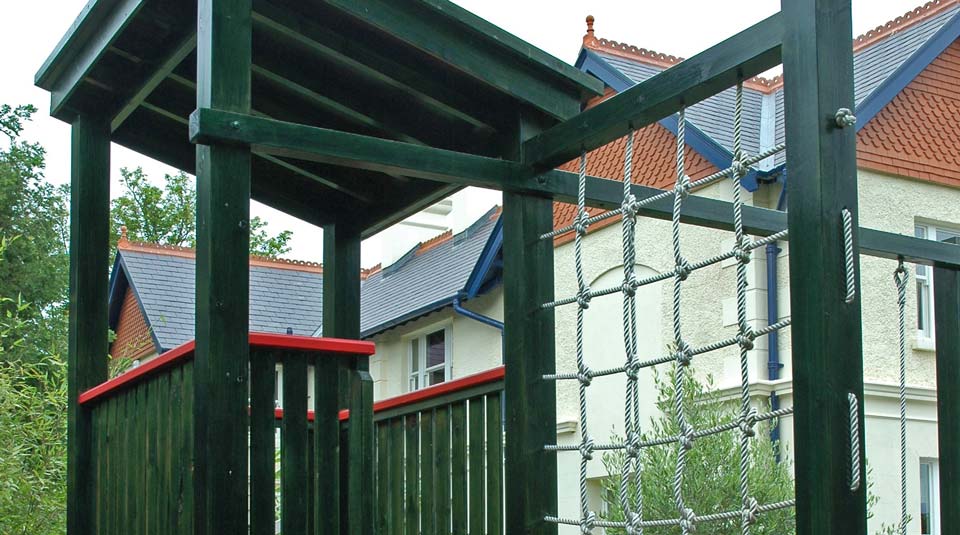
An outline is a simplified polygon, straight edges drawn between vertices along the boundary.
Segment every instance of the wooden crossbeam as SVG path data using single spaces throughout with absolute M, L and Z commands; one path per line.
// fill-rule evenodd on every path
M 555 170 L 540 174 L 517 162 L 409 144 L 212 109 L 199 109 L 190 116 L 190 135 L 193 142 L 202 143 L 214 140 L 250 145 L 255 152 L 450 183 L 546 196 L 565 202 L 574 202 L 576 198 L 576 174 Z M 909 262 L 960 268 L 960 248 L 951 245 L 862 227 L 860 241 L 862 254 L 892 259 L 902 256 Z M 686 201 L 681 220 L 685 223 L 726 230 L 732 229 L 732 208 L 729 202 L 693 196 Z M 786 213 L 746 205 L 743 209 L 746 231 L 751 234 L 765 236 L 787 229 Z M 587 202 L 592 207 L 615 209 L 622 204 L 623 191 L 620 182 L 596 177 L 587 177 Z M 672 213 L 672 201 L 668 199 L 645 206 L 644 215 L 668 220 Z M 640 200 L 663 192 L 659 189 L 633 184 L 633 193 Z
M 626 90 L 529 140 L 523 144 L 523 162 L 541 169 L 551 169 L 576 157 L 583 150 L 593 150 L 629 133 L 677 112 L 681 107 L 695 104 L 745 79 L 758 75 L 780 63 L 783 31 L 783 19 L 778 13 L 718 44 Z

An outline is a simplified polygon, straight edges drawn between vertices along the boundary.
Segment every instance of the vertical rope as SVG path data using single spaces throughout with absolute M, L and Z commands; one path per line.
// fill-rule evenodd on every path
M 907 458 L 906 382 L 906 322 L 905 317 L 906 295 L 909 276 L 901 257 L 898 266 L 894 273 L 894 279 L 897 289 L 899 349 L 899 392 L 900 458 L 900 523 L 897 529 L 901 535 L 906 535 L 907 523 Z
M 851 466 L 851 475 L 850 488 L 851 492 L 856 492 L 861 487 L 861 464 L 860 451 L 858 398 L 852 393 L 848 393 L 850 428 Z
M 680 239 L 680 217 L 683 201 L 688 195 L 690 187 L 689 177 L 685 174 L 685 108 L 679 112 L 677 132 L 676 180 L 672 218 L 672 247 L 675 264 L 672 310 L 673 314 L 673 333 L 676 352 L 675 379 L 675 406 L 676 418 L 681 439 L 678 443 L 673 488 L 674 499 L 680 518 L 680 526 L 683 535 L 688 535 L 695 530 L 695 513 L 686 507 L 682 490 L 686 466 L 687 452 L 693 447 L 694 431 L 686 420 L 684 404 L 684 385 L 687 370 L 692 354 L 682 335 L 681 320 L 681 288 L 691 269 L 682 254 Z
M 581 517 L 580 526 L 582 534 L 589 535 L 595 524 L 595 515 L 590 511 L 587 496 L 587 466 L 592 457 L 594 443 L 589 434 L 587 412 L 586 390 L 590 385 L 592 377 L 584 359 L 584 311 L 589 307 L 590 291 L 585 281 L 582 258 L 582 238 L 586 234 L 588 216 L 585 199 L 586 179 L 586 150 L 581 153 L 578 181 L 578 207 L 574 245 L 575 268 L 578 287 L 576 327 L 576 359 L 578 371 L 579 389 L 578 393 L 581 436 L 579 485 Z
M 754 434 L 755 413 L 751 406 L 749 382 L 749 351 L 753 349 L 754 334 L 747 321 L 747 265 L 750 260 L 749 244 L 744 234 L 742 215 L 741 180 L 748 168 L 742 163 L 742 128 L 743 88 L 741 82 L 736 87 L 734 118 L 734 131 L 733 160 L 731 166 L 731 173 L 733 192 L 733 211 L 735 242 L 733 250 L 737 261 L 736 268 L 736 292 L 738 333 L 737 337 L 739 348 L 741 393 L 739 467 L 739 490 L 742 508 L 741 523 L 741 535 L 749 535 L 750 527 L 755 520 L 756 512 L 756 502 L 750 497 L 748 480 L 750 439 Z
M 624 408 L 624 426 L 626 446 L 626 457 L 622 467 L 619 491 L 619 499 L 627 527 L 628 535 L 642 535 L 642 496 L 639 491 L 642 466 L 639 461 L 639 429 L 638 376 L 637 335 L 635 303 L 636 288 L 633 284 L 637 281 L 634 267 L 636 260 L 635 236 L 636 216 L 636 198 L 631 194 L 632 176 L 632 165 L 635 134 L 631 131 L 626 140 L 623 183 L 622 228 L 623 269 L 624 274 L 623 291 L 623 309 L 622 313 L 624 345 L 626 360 L 624 368 L 627 378 Z M 630 493 L 631 473 L 635 487 L 634 492 Z

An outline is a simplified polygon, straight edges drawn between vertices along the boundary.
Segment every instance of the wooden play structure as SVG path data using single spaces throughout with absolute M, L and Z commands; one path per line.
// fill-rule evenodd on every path
M 866 485 L 851 490 L 850 475 L 863 457 L 862 398 L 860 294 L 843 298 L 858 270 L 845 267 L 844 221 L 853 252 L 935 266 L 942 533 L 960 533 L 960 246 L 858 228 L 854 134 L 842 109 L 853 109 L 850 0 L 783 0 L 783 12 L 583 112 L 585 101 L 604 92 L 601 83 L 446 0 L 91 0 L 37 75 L 37 85 L 51 92 L 51 114 L 73 126 L 70 289 L 68 535 L 276 533 L 321 533 L 556 533 L 557 471 L 556 420 L 555 363 L 554 301 L 553 245 L 540 236 L 551 231 L 553 201 L 577 202 L 578 176 L 555 167 L 783 63 L 786 92 L 787 149 L 790 172 L 789 213 L 744 206 L 742 230 L 762 238 L 790 229 L 797 534 L 866 534 Z M 373 344 L 360 341 L 360 241 L 466 185 L 503 190 L 505 367 L 486 376 L 375 408 L 368 360 Z M 124 376 L 107 382 L 107 296 L 110 152 L 111 141 L 197 176 L 196 341 Z M 248 332 L 248 223 L 251 198 L 324 228 L 323 339 Z M 690 195 L 677 216 L 683 223 L 733 230 L 730 203 Z M 585 176 L 584 203 L 607 210 L 623 207 L 623 186 L 613 181 Z M 667 198 L 644 204 L 639 216 L 672 219 L 674 201 Z M 282 445 L 279 514 L 275 510 L 275 427 L 279 424 Z M 274 365 L 284 364 L 284 414 L 274 410 Z M 312 407 L 307 407 L 307 366 L 317 371 Z M 663 192 L 634 184 L 629 193 L 640 201 Z M 456 475 L 487 471 L 486 485 Z M 487 441 L 465 444 L 465 425 Z M 406 457 L 389 448 L 405 441 Z M 454 440 L 427 442 L 448 432 Z

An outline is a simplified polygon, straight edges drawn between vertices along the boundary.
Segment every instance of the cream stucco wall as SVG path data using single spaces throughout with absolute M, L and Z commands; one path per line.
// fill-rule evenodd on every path
M 873 491 L 879 498 L 871 528 L 897 521 L 899 497 L 896 326 L 896 292 L 892 278 L 894 261 L 861 257 L 861 273 L 867 454 L 872 471 Z M 412 334 L 446 324 L 452 326 L 453 378 L 461 377 L 500 364 L 500 332 L 490 327 L 456 314 L 448 308 L 376 336 L 377 353 L 371 362 L 377 400 L 407 391 L 407 340 Z M 860 225 L 913 236 L 915 222 L 933 222 L 960 229 L 960 190 L 861 170 L 860 175 Z M 916 297 L 911 275 L 908 302 L 908 425 L 909 511 L 919 511 L 919 459 L 937 457 L 933 351 L 916 343 Z M 683 337 L 695 348 L 736 334 L 735 263 L 728 261 L 696 272 L 683 284 Z M 623 363 L 622 302 L 619 294 L 594 299 L 585 316 L 585 343 L 589 367 L 596 369 Z M 641 288 L 639 303 L 641 358 L 663 355 L 672 340 L 671 317 L 672 281 Z M 620 224 L 591 231 L 584 244 L 584 269 L 591 289 L 619 285 L 623 275 Z M 589 391 L 589 433 L 600 443 L 614 434 L 622 435 L 624 380 L 618 376 L 597 378 Z M 671 270 L 674 262 L 670 245 L 670 222 L 640 218 L 637 231 L 637 272 L 640 277 Z M 749 358 L 750 379 L 759 400 L 776 390 L 784 407 L 792 403 L 790 328 L 780 332 L 780 357 L 785 366 L 780 381 L 767 381 L 767 337 L 759 338 Z M 734 388 L 740 381 L 736 346 L 694 357 L 694 367 L 699 376 L 711 375 L 719 389 Z M 731 249 L 733 233 L 685 225 L 682 230 L 682 249 L 689 260 L 702 259 Z M 748 320 L 755 329 L 767 325 L 766 294 L 766 259 L 763 249 L 755 251 L 748 267 Z M 557 385 L 558 442 L 572 445 L 580 440 L 576 381 L 562 381 Z M 575 304 L 556 310 L 557 370 L 575 370 Z M 578 454 L 559 453 L 558 485 L 561 514 L 576 514 Z M 556 297 L 565 297 L 577 293 L 572 242 L 555 249 Z M 779 320 L 789 317 L 789 247 L 783 241 L 778 259 Z M 482 314 L 502 319 L 502 291 L 498 288 L 465 306 Z M 764 186 L 754 195 L 744 192 L 744 202 L 773 207 L 780 192 L 778 186 Z M 598 459 L 588 467 L 592 507 L 600 511 L 598 478 L 604 474 Z M 650 371 L 642 376 L 644 421 L 655 415 Z M 790 459 L 793 448 L 792 419 L 784 418 L 781 429 L 784 457 Z M 731 184 L 719 183 L 696 194 L 730 200 Z M 907 533 L 920 533 L 915 519 Z M 574 533 L 578 530 L 561 528 L 562 533 Z

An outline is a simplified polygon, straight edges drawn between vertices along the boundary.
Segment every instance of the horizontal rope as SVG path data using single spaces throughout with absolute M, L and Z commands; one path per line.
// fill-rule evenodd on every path
M 626 365 L 594 371 L 589 369 L 586 374 L 572 373 L 543 374 L 542 379 L 547 380 L 574 380 L 582 377 L 590 379 L 623 373 L 627 371 Z M 734 345 L 740 341 L 740 337 L 733 337 L 690 350 L 690 356 L 695 356 Z M 791 317 L 771 324 L 753 332 L 753 340 L 792 325 Z M 678 353 L 671 354 L 640 362 L 635 366 L 638 370 L 678 360 Z
M 700 179 L 694 181 L 689 184 L 690 190 L 705 186 L 729 176 L 733 168 L 732 166 Z M 742 165 L 751 166 L 784 150 L 785 144 L 779 144 L 744 160 Z M 633 210 L 639 210 L 650 204 L 673 196 L 676 190 L 668 190 L 652 196 L 637 200 L 633 206 Z M 623 214 L 623 206 L 591 217 L 584 221 L 587 226 Z M 574 223 L 565 226 L 540 235 L 540 239 L 550 239 L 574 231 L 578 226 Z
M 753 512 L 749 509 L 741 509 L 705 515 L 695 515 L 694 521 L 706 523 L 741 518 L 743 514 Z M 756 513 L 760 514 L 795 507 L 796 499 L 757 505 Z M 634 523 L 639 527 L 667 527 L 680 525 L 682 518 L 650 520 L 644 520 Z M 611 528 L 628 528 L 628 522 L 622 521 L 613 521 L 597 518 L 594 522 L 594 527 Z M 545 516 L 544 520 L 551 523 L 578 526 L 582 523 L 579 519 L 550 516 Z
M 707 437 L 740 428 L 742 422 L 738 419 L 712 427 L 693 431 L 692 436 L 696 439 Z M 672 435 L 635 443 L 632 447 L 643 448 L 666 445 L 679 442 L 685 437 L 681 435 Z M 779 418 L 785 416 L 792 415 L 794 411 L 792 407 L 789 407 L 754 415 L 751 419 L 754 423 Z M 625 450 L 632 445 L 625 443 L 604 443 L 592 445 L 590 449 L 594 451 L 608 451 Z M 583 444 L 559 445 L 544 445 L 544 451 L 566 452 L 571 451 L 581 451 Z

